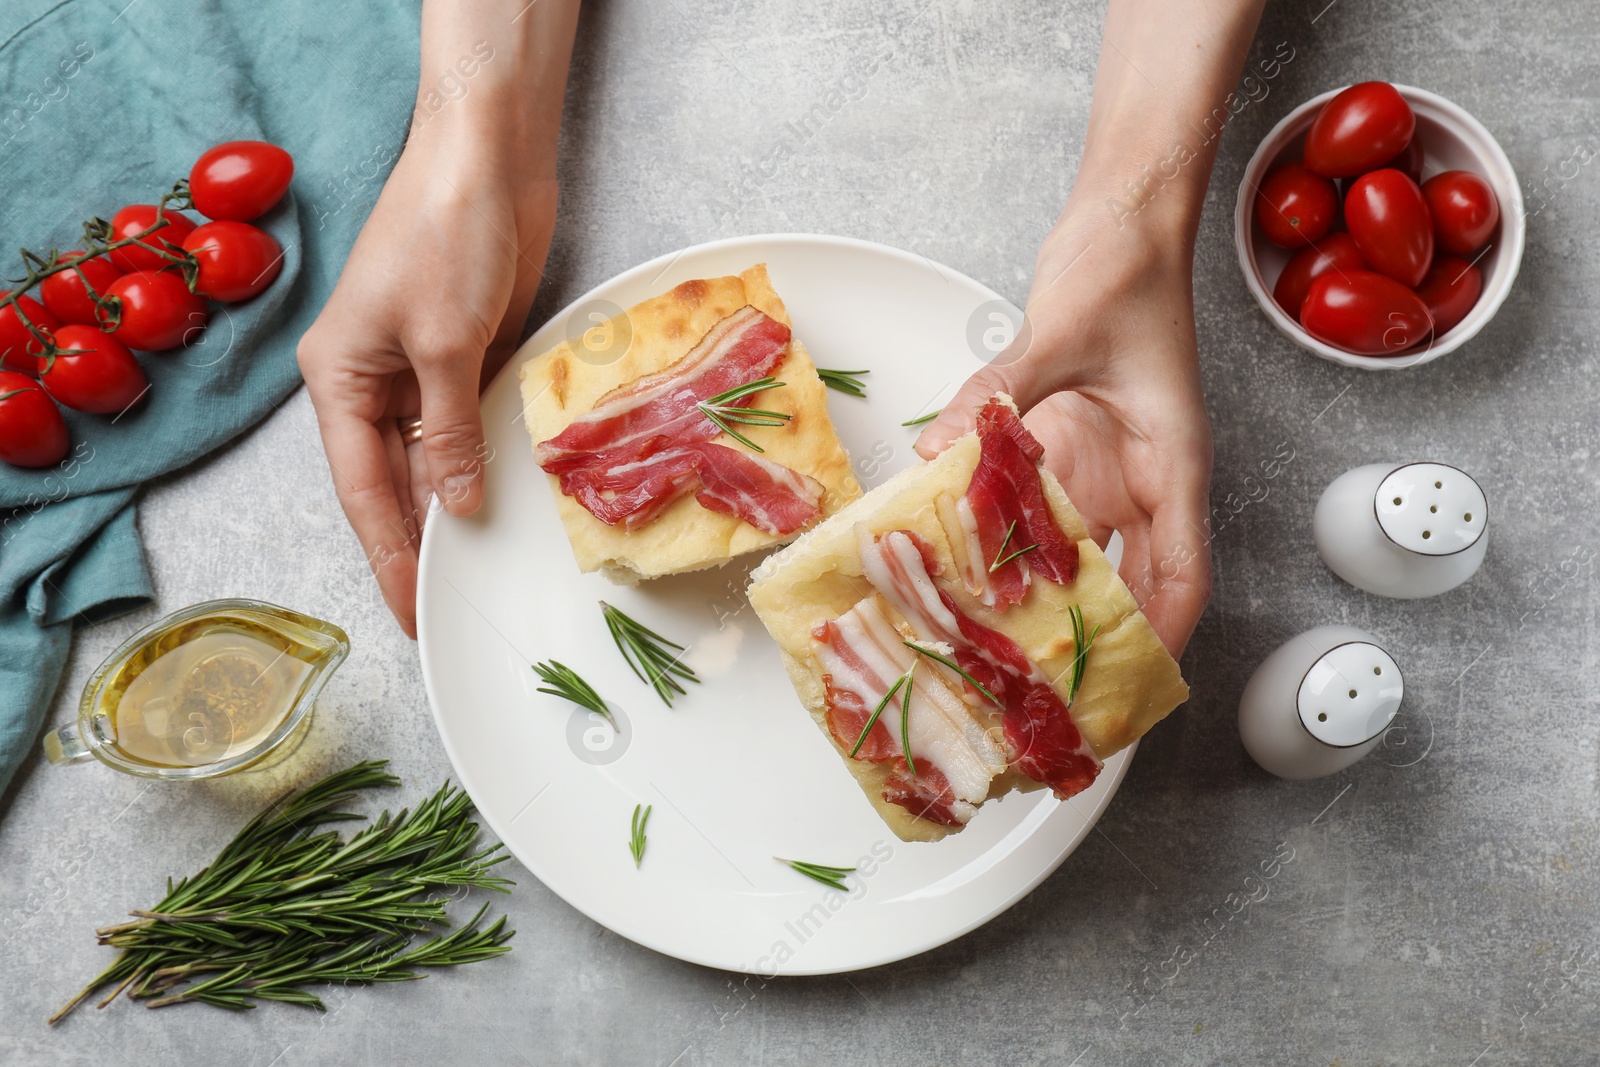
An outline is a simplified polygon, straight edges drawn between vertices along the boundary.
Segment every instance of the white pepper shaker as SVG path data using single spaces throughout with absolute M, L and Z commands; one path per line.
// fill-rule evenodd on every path
M 1403 696 L 1403 679 L 1399 666 L 1369 633 L 1348 625 L 1328 625 L 1315 628 L 1288 640 L 1265 659 L 1248 682 L 1240 701 L 1238 720 L 1239 733 L 1246 750 L 1262 768 L 1279 777 L 1297 779 L 1321 777 L 1349 767 L 1377 746 L 1398 712 Z
M 1470 476 L 1453 466 L 1432 462 L 1402 464 L 1372 464 L 1354 468 L 1330 483 L 1317 503 L 1313 521 L 1314 542 L 1325 563 L 1346 582 L 1369 592 L 1396 598 L 1419 598 L 1439 594 L 1466 582 L 1480 567 L 1487 551 L 1487 503 L 1482 487 Z

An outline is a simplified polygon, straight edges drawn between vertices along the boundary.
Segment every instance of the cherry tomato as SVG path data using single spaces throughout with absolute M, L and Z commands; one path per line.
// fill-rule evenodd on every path
M 64 457 L 69 447 L 68 433 L 60 411 L 37 381 L 25 375 L 10 371 L 0 371 L 0 460 L 17 466 L 38 468 L 52 466 Z
M 40 294 L 46 308 L 63 324 L 78 324 L 98 327 L 104 325 L 96 313 L 96 306 L 84 287 L 85 279 L 97 294 L 104 295 L 110 286 L 122 273 L 104 257 L 97 256 L 80 264 L 76 267 L 51 275 L 40 283 Z M 56 262 L 81 256 L 83 252 L 79 250 L 64 253 Z
M 1307 134 L 1303 156 L 1305 165 L 1314 172 L 1329 178 L 1351 177 L 1384 165 L 1401 153 L 1413 136 L 1416 118 L 1409 105 L 1392 86 L 1384 82 L 1365 82 L 1353 85 L 1333 97 L 1320 111 Z
M 130 350 L 117 338 L 95 327 L 75 324 L 64 326 L 55 333 L 57 354 L 38 358 L 40 382 L 57 402 L 73 409 L 96 414 L 119 414 L 138 400 L 148 388 L 147 378 Z
M 1349 233 L 1337 232 L 1326 235 L 1312 247 L 1299 251 L 1284 268 L 1278 279 L 1273 292 L 1274 298 L 1287 313 L 1298 321 L 1301 307 L 1314 279 L 1329 270 L 1368 269 Z
M 288 189 L 293 173 L 293 159 L 287 151 L 268 142 L 247 140 L 224 143 L 206 151 L 195 164 L 189 177 L 189 188 L 195 208 L 209 219 L 248 222 L 264 214 L 280 200 Z
M 33 357 L 42 352 L 42 346 L 18 315 L 17 306 L 8 305 L 0 309 L 0 368 L 25 373 L 32 372 L 34 365 Z M 35 325 L 49 331 L 55 330 L 60 324 L 56 317 L 34 298 L 24 295 L 16 300 L 26 318 Z M 8 291 L 0 291 L 0 299 L 10 295 Z
M 168 207 L 161 212 L 168 221 L 167 225 L 144 238 L 142 244 L 153 246 L 149 248 L 136 244 L 113 250 L 108 255 L 113 265 L 123 272 L 158 270 L 169 265 L 173 261 L 164 258 L 151 248 L 157 248 L 181 254 L 181 243 L 195 227 L 195 222 Z M 112 219 L 112 241 L 122 240 L 147 230 L 156 221 L 156 205 L 131 205 L 120 209 Z
M 1279 167 L 1268 174 L 1260 185 L 1255 204 L 1256 219 L 1266 237 L 1279 247 L 1302 247 L 1313 243 L 1327 233 L 1338 211 L 1338 193 L 1332 181 L 1311 172 L 1298 162 Z
M 1435 238 L 1440 248 L 1455 255 L 1469 255 L 1483 246 L 1492 235 L 1499 220 L 1499 205 L 1493 190 L 1483 178 L 1467 171 L 1453 170 L 1437 174 L 1421 187 L 1432 218 Z
M 268 233 L 247 223 L 226 220 L 203 224 L 185 239 L 184 248 L 193 255 L 198 266 L 195 287 L 197 293 L 220 301 L 233 302 L 249 299 L 269 286 L 282 270 L 282 252 L 276 240 Z
M 148 351 L 159 351 L 195 340 L 196 332 L 205 325 L 208 316 L 204 298 L 191 292 L 179 274 L 174 271 L 128 273 L 113 283 L 108 293 L 120 302 L 120 323 L 112 333 L 128 347 Z
M 1425 160 L 1425 155 L 1420 133 L 1415 133 L 1405 148 L 1398 155 L 1382 164 L 1382 166 L 1399 170 L 1406 174 L 1412 181 L 1420 184 L 1422 180 L 1422 172 Z
M 1411 288 L 1420 284 L 1431 263 L 1434 250 L 1433 226 L 1427 204 L 1416 184 L 1398 170 L 1385 168 L 1363 175 L 1352 184 L 1345 202 L 1345 218 L 1348 229 L 1363 257 L 1371 268 Z
M 1479 299 L 1482 287 L 1481 274 L 1477 267 L 1458 257 L 1446 256 L 1437 259 L 1416 292 L 1426 305 L 1433 319 L 1435 336 L 1442 336 L 1461 322 Z
M 1338 348 L 1360 355 L 1397 355 L 1426 338 L 1432 328 L 1432 319 L 1425 304 L 1417 294 L 1390 278 L 1371 270 L 1327 271 L 1313 281 L 1301 309 L 1301 323 L 1312 336 Z

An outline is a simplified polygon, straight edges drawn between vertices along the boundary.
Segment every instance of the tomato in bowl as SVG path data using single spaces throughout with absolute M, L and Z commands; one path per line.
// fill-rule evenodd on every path
M 1257 148 L 1241 181 L 1235 210 L 1235 237 L 1240 264 L 1248 286 L 1268 318 L 1284 334 L 1321 359 L 1364 369 L 1400 369 L 1433 360 L 1463 345 L 1491 319 L 1507 295 L 1519 268 L 1526 237 L 1522 195 L 1514 170 L 1495 138 L 1464 109 L 1430 92 L 1403 85 L 1392 86 L 1415 115 L 1413 141 L 1399 157 L 1386 165 L 1417 180 L 1414 144 L 1422 147 L 1420 186 L 1449 171 L 1464 171 L 1477 176 L 1492 192 L 1499 213 L 1485 245 L 1468 257 L 1482 286 L 1478 296 L 1458 322 L 1395 354 L 1358 354 L 1314 337 L 1273 295 L 1274 289 L 1308 293 L 1311 279 L 1278 287 L 1282 275 L 1299 253 L 1301 273 L 1315 253 L 1272 241 L 1259 222 L 1261 190 L 1268 175 L 1287 165 L 1305 160 L 1307 135 L 1327 104 L 1346 89 L 1332 90 L 1301 104 L 1280 121 Z M 1347 198 L 1362 177 L 1339 177 L 1342 214 L 1348 214 Z M 1313 145 L 1311 164 L 1327 167 L 1328 144 Z M 1416 262 L 1402 260 L 1390 268 L 1398 274 L 1413 273 L 1406 283 L 1415 283 Z M 1404 183 L 1389 175 L 1387 181 L 1367 182 L 1357 194 L 1390 184 L 1398 190 Z M 1430 253 L 1435 264 L 1451 254 L 1442 246 Z M 1457 308 L 1463 303 L 1458 288 L 1452 295 Z M 1358 224 L 1350 229 L 1359 242 L 1363 237 Z M 1411 333 L 1399 330 L 1391 336 L 1409 338 Z M 1394 132 L 1386 128 L 1379 133 L 1392 138 Z M 1459 192 L 1451 202 L 1464 200 Z

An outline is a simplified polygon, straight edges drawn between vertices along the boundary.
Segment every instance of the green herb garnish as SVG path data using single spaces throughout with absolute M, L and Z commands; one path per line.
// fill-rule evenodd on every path
M 1012 519 L 995 559 L 988 568 L 989 573 L 993 573 L 1006 564 L 1040 547 L 1038 543 L 1033 544 L 1007 555 L 1005 553 L 1007 547 L 1012 539 L 1018 520 Z
M 849 892 L 848 886 L 843 882 L 844 877 L 855 872 L 855 867 L 835 867 L 788 859 L 774 856 L 777 861 L 786 865 L 805 876 L 830 887 L 845 892 Z
M 733 428 L 734 423 L 757 426 L 776 427 L 782 426 L 794 417 L 790 413 L 748 408 L 737 405 L 737 401 L 766 389 L 784 387 L 786 383 L 769 376 L 726 391 L 698 404 L 700 412 L 720 429 L 756 452 L 765 452 L 762 448 Z
M 855 758 L 873 728 L 877 723 L 884 709 L 902 687 L 908 685 L 912 673 L 909 669 L 906 673 L 897 678 L 877 704 L 849 754 L 851 758 Z M 915 665 L 913 660 L 913 671 Z
M 851 396 L 865 398 L 865 383 L 860 380 L 859 376 L 871 373 L 867 370 L 838 370 L 822 368 L 816 368 L 817 374 L 826 386 Z
M 647 841 L 646 832 L 646 824 L 654 806 L 636 805 L 632 818 L 632 825 L 629 848 L 637 869 L 641 864 Z
M 1093 631 L 1086 634 L 1084 617 L 1080 606 L 1074 605 L 1069 610 L 1075 645 L 1075 654 L 1070 668 L 1071 672 L 1069 687 L 1068 705 L 1073 702 L 1082 683 L 1087 654 L 1094 639 L 1101 627 L 1097 624 Z
M 571 669 L 558 661 L 552 660 L 547 663 L 533 663 L 533 670 L 546 685 L 538 688 L 538 692 L 551 694 L 600 714 L 615 727 L 615 720 L 607 704 L 592 687 Z
M 605 621 L 616 645 L 636 675 L 652 687 L 667 706 L 671 707 L 674 693 L 681 695 L 686 692 L 677 678 L 699 683 L 693 670 L 680 660 L 684 647 L 647 628 L 618 609 L 601 600 Z
M 399 779 L 385 772 L 386 760 L 360 763 L 273 803 L 251 820 L 203 871 L 169 885 L 166 897 L 151 910 L 130 912 L 134 920 L 97 930 L 99 943 L 123 950 L 116 960 L 48 1021 L 57 1022 L 98 990 L 113 985 L 101 1008 L 123 993 L 154 1008 L 193 1001 L 236 1010 L 251 1008 L 260 1000 L 286 1001 L 324 1010 L 324 1003 L 306 987 L 321 984 L 357 985 L 418 979 L 418 967 L 452 966 L 487 959 L 510 951 L 504 916 L 482 928 L 485 906 L 456 931 L 417 942 L 416 936 L 447 925 L 446 907 L 457 886 L 505 891 L 512 883 L 489 872 L 506 858 L 500 844 L 480 850 L 469 797 L 447 784 L 412 812 L 384 813 L 348 841 L 327 824 L 362 818 L 341 809 L 365 789 L 400 785 Z
M 992 703 L 999 707 L 1004 705 L 984 686 L 965 670 L 952 660 L 933 650 L 918 645 L 906 639 L 903 644 L 917 653 L 930 658 L 956 672 Z
M 918 775 L 909 744 L 909 716 L 911 699 L 913 691 L 913 676 L 918 660 L 913 660 L 911 666 L 901 678 L 903 684 L 901 727 L 901 740 L 903 753 L 912 776 Z
M 916 427 L 932 421 L 938 417 L 942 412 L 942 408 L 926 414 L 900 423 L 904 427 Z

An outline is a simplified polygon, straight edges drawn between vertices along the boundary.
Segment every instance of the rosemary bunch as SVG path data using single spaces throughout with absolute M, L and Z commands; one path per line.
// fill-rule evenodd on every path
M 470 798 L 447 784 L 414 811 L 383 812 L 371 825 L 347 839 L 326 825 L 363 818 L 342 809 L 364 789 L 400 785 L 381 760 L 355 764 L 270 805 L 249 822 L 203 871 L 168 885 L 167 896 L 152 909 L 132 911 L 133 920 L 97 930 L 99 943 L 123 950 L 116 960 L 49 1021 L 53 1024 L 98 990 L 113 985 L 101 1008 L 124 992 L 154 1008 L 192 1001 L 233 1009 L 253 1008 L 255 1000 L 280 1000 L 323 1009 L 322 1001 L 305 987 L 330 983 L 350 985 L 417 979 L 417 968 L 476 962 L 510 951 L 504 917 L 483 928 L 484 907 L 460 929 L 415 942 L 415 936 L 447 925 L 448 892 L 460 886 L 506 891 L 511 882 L 490 872 L 504 858 L 501 845 L 479 849 Z

